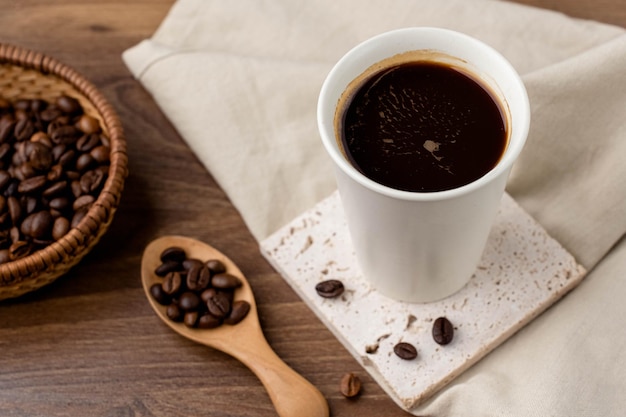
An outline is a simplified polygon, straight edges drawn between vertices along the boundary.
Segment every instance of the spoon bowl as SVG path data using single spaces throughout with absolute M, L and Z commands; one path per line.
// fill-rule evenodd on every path
M 255 373 L 266 389 L 279 416 L 284 417 L 328 417 L 329 413 L 328 404 L 319 390 L 283 362 L 270 347 L 263 334 L 258 318 L 257 309 L 252 290 L 247 280 L 236 264 L 221 252 L 209 245 L 195 239 L 181 236 L 165 236 L 152 241 L 144 250 L 141 266 L 142 285 L 150 304 L 160 319 L 173 330 L 182 336 L 233 356 Z M 216 259 L 222 262 L 226 267 L 227 272 L 239 278 L 243 284 L 235 292 L 235 300 L 246 300 L 250 305 L 250 309 L 246 317 L 235 325 L 222 325 L 213 329 L 201 329 L 191 328 L 182 323 L 172 321 L 166 315 L 166 308 L 154 300 L 150 293 L 150 286 L 163 280 L 153 272 L 161 264 L 160 255 L 165 249 L 175 246 L 184 249 L 188 258 L 194 258 L 204 261 Z

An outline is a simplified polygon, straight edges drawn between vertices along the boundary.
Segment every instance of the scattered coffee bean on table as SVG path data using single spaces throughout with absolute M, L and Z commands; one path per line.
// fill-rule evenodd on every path
M 432 335 L 435 342 L 441 345 L 446 345 L 450 343 L 453 339 L 454 333 L 454 329 L 452 324 L 447 318 L 443 317 L 439 317 L 434 321 L 432 331 Z
M 82 220 L 99 195 L 109 174 L 110 154 L 110 140 L 102 130 L 99 120 L 85 113 L 78 100 L 65 94 L 49 102 L 35 98 L 10 101 L 0 97 L 0 263 L 9 262 L 26 256 L 60 239 Z
M 361 389 L 361 382 L 358 376 L 353 373 L 347 373 L 342 377 L 340 385 L 340 393 L 347 398 L 354 398 L 360 393 Z
M 243 300 L 235 300 L 235 291 L 242 285 L 242 281 L 237 277 L 228 273 L 222 261 L 212 259 L 205 262 L 200 260 L 187 257 L 184 249 L 177 247 L 168 247 L 160 255 L 161 264 L 157 266 L 154 272 L 157 277 L 163 278 L 161 282 L 153 284 L 150 288 L 150 293 L 154 300 L 160 304 L 166 306 L 166 315 L 170 320 L 183 323 L 187 326 L 193 328 L 208 329 L 217 328 L 223 324 L 236 325 L 246 317 L 251 307 L 250 302 Z
M 407 360 L 411 360 L 415 359 L 418 355 L 417 349 L 412 344 L 405 342 L 398 342 L 394 347 L 394 353 L 402 359 Z
M 317 293 L 322 297 L 327 298 L 334 298 L 340 296 L 344 291 L 344 286 L 342 282 L 338 280 L 334 279 L 329 279 L 331 280 L 326 280 L 318 283 L 315 288 Z

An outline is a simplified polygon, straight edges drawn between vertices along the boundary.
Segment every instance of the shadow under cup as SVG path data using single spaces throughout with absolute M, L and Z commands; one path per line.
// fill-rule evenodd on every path
M 462 288 L 473 274 L 482 254 L 512 166 L 524 146 L 528 132 L 530 120 L 529 102 L 523 82 L 508 61 L 492 48 L 469 36 L 446 29 L 419 27 L 402 29 L 381 34 L 358 45 L 341 58 L 328 75 L 321 89 L 317 109 L 318 125 L 323 145 L 334 163 L 336 179 L 358 263 L 365 278 L 381 293 L 394 299 L 413 302 L 427 302 L 445 298 Z M 423 51 L 429 58 L 453 67 L 460 67 L 487 86 L 506 115 L 508 132 L 508 144 L 501 158 L 494 168 L 473 182 L 453 189 L 426 193 L 403 191 L 381 185 L 365 176 L 347 160 L 335 132 L 335 120 L 338 104 L 349 85 L 377 63 L 410 51 Z

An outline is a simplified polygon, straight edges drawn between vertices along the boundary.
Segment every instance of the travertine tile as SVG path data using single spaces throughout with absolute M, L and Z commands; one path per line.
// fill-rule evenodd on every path
M 399 406 L 409 411 L 463 372 L 572 289 L 583 279 L 586 270 L 508 195 L 504 196 L 481 261 L 475 273 L 464 288 L 444 300 L 428 303 L 409 303 L 392 300 L 380 294 L 363 278 L 355 259 L 339 196 L 336 192 L 262 242 L 261 249 L 266 258 Z M 453 323 L 455 330 L 454 340 L 447 346 L 436 345 L 431 334 L 432 324 L 438 316 L 445 316 Z M 318 282 L 332 278 L 342 280 L 347 290 L 340 298 L 326 299 L 316 295 L 315 286 Z M 400 341 L 410 342 L 418 348 L 418 358 L 411 361 L 402 360 L 393 353 L 393 346 Z

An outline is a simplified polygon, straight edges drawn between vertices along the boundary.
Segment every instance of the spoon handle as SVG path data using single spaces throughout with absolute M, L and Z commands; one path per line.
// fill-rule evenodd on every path
M 319 390 L 299 374 L 282 361 L 269 345 L 262 333 L 253 344 L 242 346 L 238 349 L 229 353 L 246 365 L 259 379 L 266 389 L 279 417 L 329 417 L 329 410 L 327 402 Z

